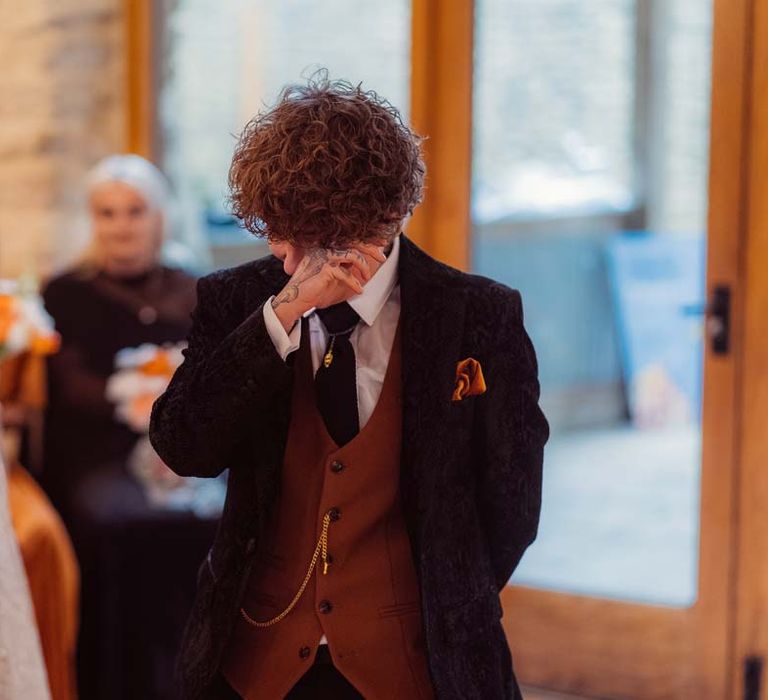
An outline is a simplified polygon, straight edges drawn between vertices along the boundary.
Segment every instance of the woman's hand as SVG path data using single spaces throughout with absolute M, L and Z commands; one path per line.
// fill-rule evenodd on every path
M 316 248 L 309 251 L 302 259 L 293 275 L 282 291 L 272 301 L 272 305 L 278 318 L 288 333 L 299 318 L 309 309 L 328 307 L 362 293 L 364 286 L 386 259 L 383 250 L 387 241 L 374 243 L 357 243 L 341 249 Z

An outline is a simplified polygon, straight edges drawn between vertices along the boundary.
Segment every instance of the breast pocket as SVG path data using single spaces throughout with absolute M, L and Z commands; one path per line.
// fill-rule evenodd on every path
M 461 454 L 461 445 L 469 445 L 473 430 L 476 413 L 476 397 L 472 396 L 458 401 L 451 401 L 445 413 L 446 417 L 444 425 L 444 439 L 451 444 L 457 455 Z
M 470 416 L 474 414 L 475 407 L 479 399 L 479 397 L 472 395 L 459 400 L 451 400 L 450 405 L 450 411 L 453 415 L 460 416 Z

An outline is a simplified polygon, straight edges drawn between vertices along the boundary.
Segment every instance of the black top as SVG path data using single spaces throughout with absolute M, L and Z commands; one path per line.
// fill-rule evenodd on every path
M 129 277 L 116 277 L 95 269 L 74 268 L 50 280 L 43 290 L 44 303 L 62 337 L 61 351 L 48 359 L 48 401 L 44 433 L 43 482 L 49 494 L 59 507 L 65 506 L 74 485 L 82 478 L 105 464 L 124 463 L 139 436 L 114 418 L 115 406 L 104 397 L 108 377 L 114 372 L 114 356 L 121 348 L 134 347 L 146 342 L 159 344 L 185 340 L 191 325 L 190 315 L 196 301 L 195 278 L 179 269 L 158 266 L 142 274 Z

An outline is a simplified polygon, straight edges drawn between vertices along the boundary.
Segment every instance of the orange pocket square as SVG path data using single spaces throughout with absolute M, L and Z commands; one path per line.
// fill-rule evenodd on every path
M 472 357 L 463 360 L 457 363 L 456 372 L 456 382 L 452 398 L 452 400 L 457 401 L 461 400 L 466 396 L 480 394 L 486 392 L 486 385 L 480 363 Z

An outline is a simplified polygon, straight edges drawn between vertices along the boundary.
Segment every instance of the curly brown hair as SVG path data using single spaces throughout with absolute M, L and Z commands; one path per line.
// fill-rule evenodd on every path
M 307 84 L 288 85 L 283 89 L 275 106 L 253 118 L 245 127 L 238 141 L 229 173 L 230 196 L 233 212 L 250 232 L 258 236 L 305 246 L 340 247 L 355 241 L 367 241 L 397 233 L 401 221 L 412 212 L 422 198 L 425 168 L 420 149 L 421 138 L 406 125 L 397 109 L 376 93 L 343 80 L 329 81 L 326 70 L 309 77 Z

